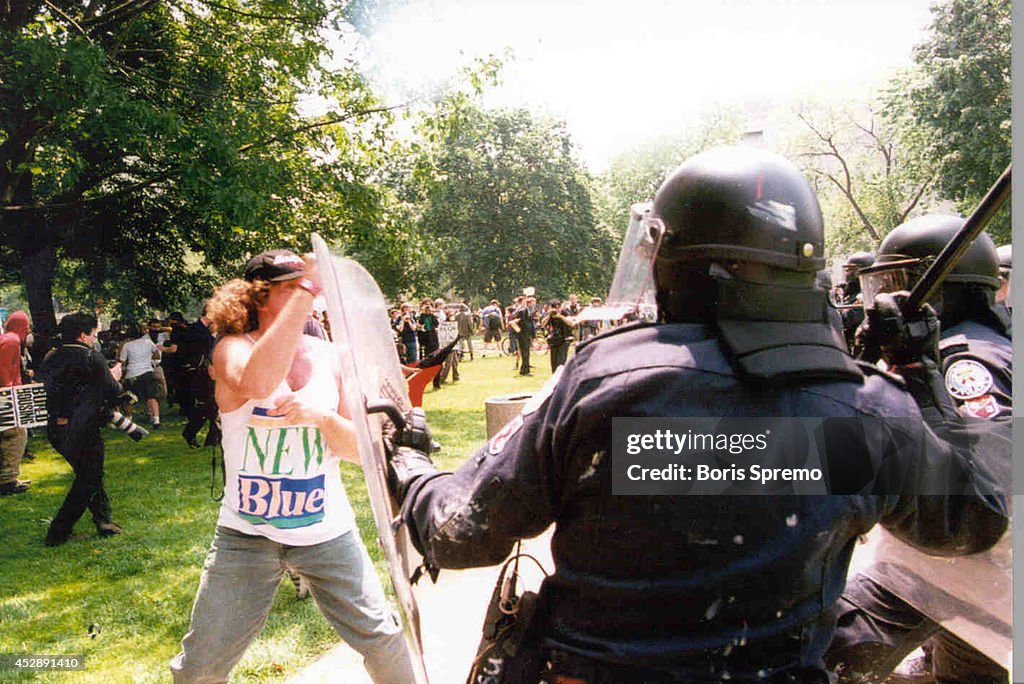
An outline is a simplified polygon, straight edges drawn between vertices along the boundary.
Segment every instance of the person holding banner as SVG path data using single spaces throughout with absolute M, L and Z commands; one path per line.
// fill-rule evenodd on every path
M 265 622 L 284 571 L 294 571 L 306 580 L 319 608 L 341 637 L 364 657 L 365 666 L 376 684 L 406 684 L 414 680 L 410 656 L 401 630 L 362 541 L 340 477 L 340 459 L 359 463 L 353 429 L 343 402 L 339 364 L 331 344 L 303 334 L 303 328 L 321 284 L 316 265 L 287 250 L 272 250 L 253 257 L 245 266 L 244 279 L 232 279 L 216 291 L 206 306 L 212 329 L 219 337 L 213 353 L 215 396 L 222 420 L 225 487 L 218 521 L 180 653 L 169 663 L 175 682 L 224 682 Z
M 0 336 L 0 387 L 11 387 L 23 384 L 21 372 L 22 362 L 22 350 L 30 328 L 28 316 L 24 311 L 13 311 L 4 324 L 5 333 Z M 19 480 L 21 462 L 26 448 L 28 437 L 28 429 L 21 427 L 12 427 L 5 429 L 0 428 L 0 495 L 24 493 L 29 489 L 30 481 Z

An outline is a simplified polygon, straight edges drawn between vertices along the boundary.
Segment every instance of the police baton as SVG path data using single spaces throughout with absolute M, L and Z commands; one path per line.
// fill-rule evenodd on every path
M 954 268 L 968 248 L 999 210 L 1010 195 L 1012 163 L 1006 169 L 965 222 L 961 229 L 946 246 L 915 285 L 901 308 L 905 316 L 913 315 L 921 305 L 932 297 L 944 279 Z

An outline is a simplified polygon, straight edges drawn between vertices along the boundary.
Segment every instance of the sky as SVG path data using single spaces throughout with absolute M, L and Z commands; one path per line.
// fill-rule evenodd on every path
M 362 62 L 384 98 L 395 104 L 439 85 L 474 58 L 511 51 L 501 86 L 487 95 L 486 105 L 521 106 L 565 120 L 589 168 L 598 172 L 617 153 L 662 134 L 678 133 L 718 104 L 754 112 L 765 103 L 866 90 L 899 67 L 911 65 L 912 47 L 923 39 L 930 19 L 929 0 L 681 0 L 674 1 L 635 0 L 396 0 L 369 40 Z

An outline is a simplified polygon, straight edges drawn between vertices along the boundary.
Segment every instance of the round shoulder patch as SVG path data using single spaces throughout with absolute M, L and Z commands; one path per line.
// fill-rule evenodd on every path
M 963 401 L 980 397 L 988 392 L 993 383 L 992 375 L 984 365 L 976 361 L 968 359 L 960 359 L 950 365 L 945 374 L 945 385 L 950 395 L 955 399 Z

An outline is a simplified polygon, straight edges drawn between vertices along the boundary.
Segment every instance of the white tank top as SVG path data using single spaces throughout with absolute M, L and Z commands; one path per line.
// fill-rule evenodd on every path
M 278 397 L 292 393 L 286 381 L 282 382 L 267 398 L 248 401 L 236 410 L 221 414 L 225 468 L 225 491 L 217 524 L 246 534 L 263 536 L 276 542 L 293 546 L 307 546 L 330 540 L 354 528 L 354 516 L 340 477 L 340 456 L 332 453 L 319 429 L 311 425 L 288 424 L 285 418 L 268 415 Z M 339 403 L 339 391 L 332 372 L 324 372 L 329 363 L 323 356 L 330 347 L 315 345 L 312 372 L 308 383 L 294 393 L 313 404 L 334 411 Z

